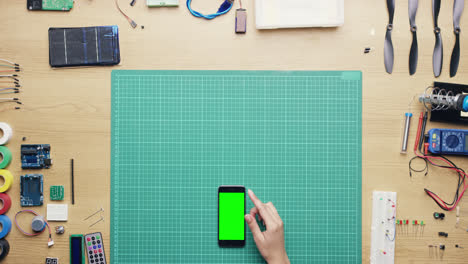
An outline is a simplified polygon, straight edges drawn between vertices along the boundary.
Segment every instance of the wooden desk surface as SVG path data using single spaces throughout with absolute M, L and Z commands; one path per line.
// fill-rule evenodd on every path
M 253 1 L 244 1 L 248 11 L 248 34 L 234 35 L 234 12 L 211 21 L 193 18 L 188 12 L 182 0 L 178 8 L 147 8 L 143 0 L 138 0 L 135 7 L 129 7 L 130 0 L 120 1 L 122 7 L 138 24 L 146 27 L 133 29 L 117 10 L 113 0 L 77 0 L 72 12 L 27 12 L 26 1 L 4 1 L 0 2 L 1 33 L 0 56 L 20 63 L 24 70 L 21 76 L 23 106 L 21 110 L 0 113 L 0 120 L 8 123 L 14 128 L 14 137 L 8 144 L 15 158 L 9 168 L 14 175 L 14 185 L 8 192 L 14 202 L 8 214 L 11 219 L 19 209 L 19 176 L 27 172 L 20 170 L 19 149 L 22 143 L 51 143 L 54 164 L 51 169 L 40 171 L 45 174 L 44 188 L 45 204 L 49 203 L 49 185 L 65 185 L 66 202 L 70 204 L 70 159 L 75 158 L 75 179 L 76 204 L 69 207 L 69 221 L 65 223 L 66 235 L 54 235 L 55 245 L 48 250 L 46 234 L 31 238 L 23 236 L 14 226 L 8 237 L 12 250 L 4 263 L 45 263 L 45 257 L 59 257 L 61 263 L 69 263 L 68 235 L 102 231 L 105 237 L 106 252 L 109 256 L 110 198 L 110 70 L 115 69 L 312 70 L 363 70 L 363 191 L 362 254 L 364 263 L 368 263 L 370 247 L 371 195 L 373 190 L 398 191 L 398 219 L 421 219 L 427 223 L 423 236 L 405 235 L 397 235 L 396 263 L 466 263 L 468 256 L 468 233 L 455 228 L 455 213 L 451 211 L 443 222 L 434 220 L 431 213 L 441 210 L 424 194 L 423 187 L 428 187 L 448 199 L 452 197 L 456 183 L 456 175 L 432 168 L 428 176 L 416 175 L 410 180 L 408 173 L 408 161 L 412 155 L 402 156 L 399 152 L 403 116 L 412 97 L 421 92 L 434 81 L 432 70 L 432 54 L 434 43 L 431 7 L 431 1 L 420 1 L 417 19 L 419 42 L 419 66 L 415 76 L 408 75 L 408 57 L 411 40 L 408 20 L 407 1 L 397 0 L 394 28 L 395 63 L 393 75 L 386 74 L 383 63 L 383 48 L 385 29 L 388 19 L 385 1 L 365 0 L 345 1 L 345 26 L 328 29 L 302 29 L 259 31 L 255 29 Z M 48 28 L 108 25 L 119 25 L 122 63 L 117 67 L 67 69 L 51 69 L 48 62 Z M 454 40 L 452 24 L 452 1 L 443 1 L 439 19 L 445 50 L 443 73 L 438 80 L 468 84 L 468 38 L 464 30 L 468 25 L 468 9 L 462 18 L 461 60 L 458 75 L 454 79 L 449 79 L 449 63 Z M 428 244 L 443 243 L 447 246 L 442 261 L 429 256 Z M 104 221 L 89 229 L 90 224 L 99 217 L 84 221 L 85 217 L 101 207 L 105 208 Z M 199 1 L 192 6 L 200 10 L 214 10 L 220 1 Z M 411 107 L 416 116 L 413 120 L 410 141 L 412 146 L 421 105 L 416 103 Z M 468 222 L 468 201 L 464 198 L 461 204 L 463 218 Z M 467 159 L 453 158 L 454 162 L 464 168 L 468 167 Z M 449 238 L 438 238 L 437 231 L 449 232 Z M 47 209 L 43 206 L 34 209 L 45 215 Z M 369 55 L 362 54 L 365 47 L 373 47 Z M 428 124 L 429 128 L 435 126 L 454 127 L 449 125 Z M 455 249 L 454 244 L 461 244 L 466 249 Z

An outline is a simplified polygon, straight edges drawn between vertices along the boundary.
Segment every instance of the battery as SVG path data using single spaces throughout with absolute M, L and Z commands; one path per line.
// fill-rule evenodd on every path
M 246 33 L 247 14 L 246 9 L 240 8 L 236 10 L 236 16 L 235 31 L 236 33 L 240 33 L 241 34 Z

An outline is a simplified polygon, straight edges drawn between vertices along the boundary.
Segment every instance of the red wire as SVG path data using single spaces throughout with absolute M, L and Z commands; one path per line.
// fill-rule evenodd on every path
M 464 186 L 463 190 L 460 194 L 456 202 L 450 207 L 444 204 L 445 202 L 438 196 L 430 191 L 426 191 L 427 194 L 435 200 L 438 205 L 444 208 L 448 211 L 455 209 L 465 192 L 468 188 L 468 186 L 465 180 L 467 176 L 465 172 L 455 167 L 450 163 L 446 160 L 440 157 L 432 156 L 421 155 L 417 153 L 417 148 L 420 137 L 422 127 L 423 117 L 423 112 L 421 112 L 418 127 L 417 134 L 414 147 L 414 151 L 415 155 L 421 158 L 427 160 L 431 164 L 437 166 L 441 165 L 437 164 L 433 160 L 440 160 L 447 164 L 449 168 L 446 168 L 455 171 L 458 173 L 463 175 L 463 186 Z
M 423 112 L 421 112 L 419 120 L 417 132 L 415 141 L 414 150 L 414 151 L 417 156 L 417 153 L 416 153 L 419 140 L 422 127 L 423 117 Z
M 24 212 L 28 212 L 36 216 L 40 216 L 39 214 L 32 210 L 23 210 L 18 212 L 17 212 L 15 216 L 15 224 L 18 229 L 24 234 L 28 236 L 36 236 L 44 232 L 45 230 L 45 228 L 38 232 L 34 233 L 29 233 L 23 230 L 19 225 L 17 220 L 17 216 L 22 213 Z M 47 220 L 44 219 L 44 221 L 46 225 L 49 230 L 49 236 L 51 233 L 50 228 L 48 223 Z

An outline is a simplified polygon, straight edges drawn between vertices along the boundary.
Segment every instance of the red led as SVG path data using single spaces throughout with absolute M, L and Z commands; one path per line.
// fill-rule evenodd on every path
M 406 224 L 409 224 L 409 220 L 406 220 Z
M 403 222 L 401 221 L 403 220 L 400 220 L 400 224 L 401 226 Z
M 97 250 L 94 250 L 95 255 L 97 252 Z
M 88 241 L 90 241 L 92 239 L 88 237 L 87 240 Z
M 415 224 L 418 225 L 418 221 L 416 220 L 415 219 Z

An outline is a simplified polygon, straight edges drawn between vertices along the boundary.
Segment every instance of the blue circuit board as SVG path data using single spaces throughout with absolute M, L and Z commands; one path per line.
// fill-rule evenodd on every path
M 49 144 L 29 144 L 27 145 L 21 145 L 21 153 L 22 169 L 40 169 L 44 168 L 48 169 L 52 165 L 52 161 L 50 155 L 50 150 L 51 148 Z
M 21 194 L 20 202 L 21 200 L 21 206 L 25 207 L 28 206 L 39 206 L 43 204 L 43 175 L 39 174 L 28 174 L 21 176 L 20 182 L 21 186 L 21 191 L 20 196 Z

